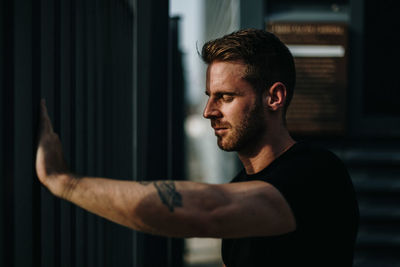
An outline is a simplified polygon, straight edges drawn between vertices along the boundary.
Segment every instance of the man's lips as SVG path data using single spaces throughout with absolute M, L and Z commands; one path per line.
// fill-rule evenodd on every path
M 212 120 L 211 125 L 211 126 L 214 130 L 216 135 L 221 134 L 227 131 L 230 127 L 230 126 L 231 125 L 222 123 L 214 122 Z
M 213 128 L 215 132 L 215 134 L 221 134 L 228 130 L 228 128 L 226 127 L 213 127 Z
M 212 127 L 214 130 L 227 129 L 228 127 L 214 126 Z

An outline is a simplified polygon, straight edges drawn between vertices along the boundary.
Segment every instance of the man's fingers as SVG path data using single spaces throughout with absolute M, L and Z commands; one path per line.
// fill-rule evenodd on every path
M 47 133 L 51 133 L 53 132 L 53 128 L 49 117 L 48 114 L 46 105 L 44 99 L 41 100 L 40 119 L 40 134 Z

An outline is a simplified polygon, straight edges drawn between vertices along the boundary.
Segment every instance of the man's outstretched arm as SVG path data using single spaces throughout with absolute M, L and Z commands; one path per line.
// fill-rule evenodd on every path
M 58 137 L 53 130 L 44 103 L 42 103 L 40 137 L 36 161 L 36 171 L 41 182 L 55 195 L 65 199 L 89 211 L 113 221 L 136 230 L 161 235 L 179 237 L 229 237 L 266 236 L 286 233 L 294 230 L 296 226 L 291 210 L 282 195 L 270 184 L 258 181 L 218 185 L 205 184 L 186 181 L 160 181 L 146 182 L 122 181 L 102 178 L 88 177 L 79 177 L 69 172 L 63 159 L 61 143 Z

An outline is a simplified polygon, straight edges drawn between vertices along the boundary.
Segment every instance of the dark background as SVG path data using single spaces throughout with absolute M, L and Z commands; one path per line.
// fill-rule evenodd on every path
M 45 98 L 55 129 L 61 136 L 67 161 L 72 169 L 83 174 L 129 180 L 184 179 L 184 134 L 183 71 L 177 43 L 179 19 L 168 17 L 168 1 L 144 0 L 74 0 L 68 1 L 46 0 L 1 0 L 0 9 L 0 257 L 0 266 L 13 267 L 50 266 L 182 266 L 183 240 L 162 238 L 135 232 L 102 219 L 70 204 L 55 198 L 37 182 L 34 171 L 38 107 L 41 98 Z M 396 62 L 400 60 L 397 48 L 397 33 L 399 22 L 394 1 L 361 0 L 343 1 L 243 1 L 241 3 L 241 27 L 265 28 L 265 20 L 283 12 L 290 13 L 294 21 L 309 11 L 315 15 L 305 18 L 310 21 L 325 21 L 324 14 L 335 12 L 330 19 L 347 23 L 349 27 L 348 80 L 346 107 L 346 133 L 340 136 L 326 135 L 295 136 L 296 138 L 310 140 L 328 147 L 344 160 L 350 171 L 360 203 L 361 222 L 356 251 L 355 266 L 398 266 L 400 262 L 400 182 L 400 111 L 398 104 L 400 94 Z

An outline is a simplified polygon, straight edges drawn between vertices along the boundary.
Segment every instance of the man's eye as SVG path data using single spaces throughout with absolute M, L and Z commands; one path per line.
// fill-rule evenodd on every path
M 229 95 L 223 95 L 222 97 L 223 101 L 228 102 L 229 102 L 233 101 L 234 97 L 235 96 Z

